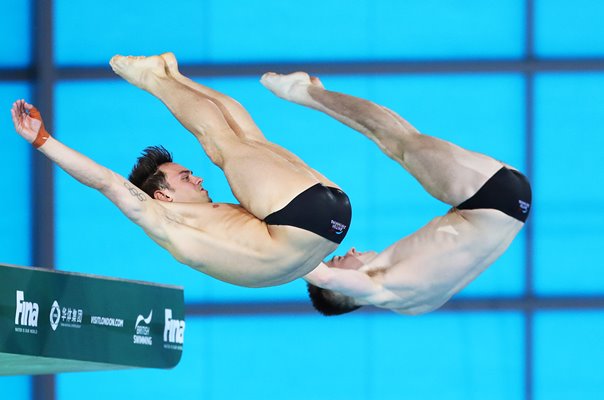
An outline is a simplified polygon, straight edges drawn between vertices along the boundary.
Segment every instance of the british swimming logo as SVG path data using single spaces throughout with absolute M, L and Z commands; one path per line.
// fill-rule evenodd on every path
M 153 310 L 152 309 L 150 313 L 145 319 L 143 315 L 138 315 L 135 324 L 135 329 L 138 329 L 140 323 L 143 322 L 147 325 L 149 325 L 151 321 L 153 312 Z
M 335 234 L 339 235 L 341 234 L 346 230 L 347 226 L 347 225 L 341 223 L 333 220 L 331 220 L 331 227 Z
M 530 208 L 530 203 L 520 200 L 519 201 L 519 206 L 523 214 L 529 213 L 528 212 Z
M 142 315 L 138 315 L 135 324 L 135 333 L 133 336 L 133 343 L 139 345 L 152 346 L 153 344 L 150 328 L 150 324 L 152 319 L 153 311 L 152 309 L 149 314 L 146 318 Z

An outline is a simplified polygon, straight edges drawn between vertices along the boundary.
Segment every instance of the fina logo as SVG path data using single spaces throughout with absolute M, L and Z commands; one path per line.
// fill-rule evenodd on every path
M 184 343 L 184 339 L 185 321 L 172 318 L 172 309 L 165 309 L 165 317 L 164 334 L 163 336 L 164 342 L 182 344 Z
M 28 302 L 24 300 L 24 292 L 17 290 L 16 293 L 16 301 L 15 324 L 18 326 L 37 327 L 38 321 L 39 307 L 37 303 L 33 302 Z
M 60 308 L 58 302 L 55 300 L 52 305 L 49 317 L 52 330 L 55 332 L 59 324 L 61 315 Z

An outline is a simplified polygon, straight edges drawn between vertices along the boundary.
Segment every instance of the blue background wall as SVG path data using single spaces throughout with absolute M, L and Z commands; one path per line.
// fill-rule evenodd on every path
M 325 87 L 372 100 L 395 110 L 422 131 L 495 157 L 532 174 L 535 203 L 529 226 L 515 241 L 507 253 L 456 298 L 515 302 L 516 307 L 438 312 L 414 318 L 388 313 L 356 313 L 332 319 L 310 314 L 188 316 L 185 350 L 181 364 L 172 371 L 134 371 L 62 374 L 57 377 L 57 399 L 154 398 L 213 399 L 403 399 L 601 399 L 604 392 L 604 309 L 528 308 L 528 297 L 576 299 L 604 296 L 603 246 L 604 206 L 604 133 L 604 3 L 596 0 L 410 0 L 308 1 L 180 0 L 168 6 L 162 0 L 102 1 L 54 0 L 54 56 L 57 69 L 72 67 L 105 68 L 114 53 L 144 55 L 173 51 L 184 66 L 224 64 L 237 66 L 292 63 L 394 63 L 418 66 L 408 72 L 321 74 Z M 354 223 L 341 248 L 382 249 L 448 208 L 426 194 L 412 178 L 361 135 L 316 112 L 276 99 L 258 83 L 259 76 L 244 74 L 194 78 L 239 100 L 250 112 L 269 139 L 288 148 L 343 187 L 354 202 Z M 256 304 L 260 302 L 307 302 L 303 281 L 268 289 L 246 289 L 218 282 L 177 263 L 98 193 L 80 185 L 57 168 L 55 175 L 56 268 L 185 286 L 186 301 L 191 304 Z M 54 87 L 55 137 L 119 173 L 127 174 L 140 150 L 151 144 L 164 144 L 177 160 L 203 177 L 214 201 L 235 201 L 220 170 L 210 164 L 191 135 L 186 132 L 158 100 L 118 79 L 59 79 Z M 0 197 L 0 262 L 31 266 L 30 206 L 49 199 L 31 197 L 30 147 L 13 132 L 7 109 L 16 98 L 30 98 L 33 88 L 26 78 L 0 80 L 0 103 L 6 112 L 0 120 L 1 142 L 8 168 L 3 176 L 5 195 Z M 26 69 L 32 64 L 30 0 L 0 0 L 0 72 Z M 7 398 L 30 399 L 30 377 L 2 377 L 0 388 Z M 525 69 L 528 59 L 541 62 L 544 68 Z M 574 67 L 550 68 L 568 60 Z

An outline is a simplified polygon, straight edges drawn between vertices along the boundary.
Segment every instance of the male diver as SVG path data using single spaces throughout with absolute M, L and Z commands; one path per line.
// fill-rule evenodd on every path
M 158 244 L 172 254 L 178 261 L 220 280 L 247 287 L 263 287 L 283 284 L 309 273 L 329 254 L 335 250 L 348 231 L 351 219 L 351 209 L 348 197 L 338 186 L 310 167 L 289 151 L 267 140 L 244 108 L 232 98 L 196 83 L 180 74 L 173 53 L 167 53 L 160 56 L 142 57 L 114 56 L 110 62 L 113 70 L 124 79 L 160 99 L 185 128 L 194 135 L 211 161 L 223 170 L 234 194 L 240 204 L 213 203 L 202 185 L 203 180 L 181 165 L 173 162 L 170 154 L 162 147 L 150 147 L 145 150 L 130 174 L 130 181 L 66 146 L 47 133 L 38 110 L 23 100 L 14 102 L 11 112 L 16 132 L 78 181 L 101 192 Z
M 319 266 L 305 277 L 313 304 L 318 311 L 325 315 L 338 315 L 355 310 L 364 305 L 373 305 L 405 314 L 417 314 L 429 312 L 441 306 L 462 289 L 502 255 L 522 228 L 528 216 L 531 203 L 531 189 L 527 178 L 516 170 L 490 157 L 461 148 L 451 143 L 422 134 L 396 113 L 372 102 L 340 93 L 325 90 L 320 80 L 305 73 L 299 72 L 288 75 L 266 73 L 260 81 L 278 97 L 325 113 L 363 134 L 377 144 L 383 152 L 412 174 L 432 196 L 452 206 L 445 215 L 436 217 L 418 231 L 397 241 L 381 252 L 358 252 L 353 248 L 343 256 L 338 256 Z

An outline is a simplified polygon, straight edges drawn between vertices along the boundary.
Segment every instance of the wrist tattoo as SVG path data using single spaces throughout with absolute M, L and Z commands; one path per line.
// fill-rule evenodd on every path
M 124 181 L 124 185 L 129 191 L 132 196 L 137 198 L 137 199 L 142 202 L 147 200 L 143 193 L 134 186 L 127 181 Z

